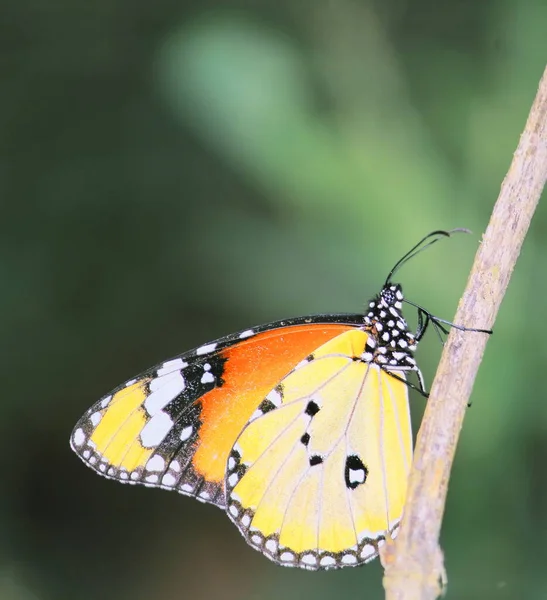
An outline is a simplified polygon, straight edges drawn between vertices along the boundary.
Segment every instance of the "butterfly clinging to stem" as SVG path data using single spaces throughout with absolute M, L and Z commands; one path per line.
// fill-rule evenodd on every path
M 426 395 L 423 379 L 413 353 L 431 323 L 439 333 L 447 333 L 446 325 L 466 331 L 492 333 L 486 330 L 465 328 L 437 318 L 422 307 L 405 299 L 400 285 L 391 280 L 399 268 L 418 253 L 457 230 L 431 232 L 402 257 L 391 270 L 379 294 L 369 304 L 364 314 L 327 314 L 278 321 L 229 335 L 166 361 L 123 383 L 91 407 L 77 423 L 70 438 L 72 448 L 87 465 L 103 476 L 123 482 L 173 490 L 223 508 L 249 544 L 277 564 L 314 570 L 354 566 L 373 560 L 386 538 L 396 536 L 403 510 L 412 455 L 412 436 L 408 399 L 409 385 Z M 417 331 L 411 333 L 402 313 L 403 302 L 415 307 L 418 315 Z M 407 380 L 408 371 L 417 373 L 418 386 Z

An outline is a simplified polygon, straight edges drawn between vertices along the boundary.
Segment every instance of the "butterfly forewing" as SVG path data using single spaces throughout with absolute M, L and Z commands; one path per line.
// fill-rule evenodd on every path
M 269 393 L 238 438 L 228 461 L 226 480 L 229 514 L 249 543 L 277 563 L 313 569 L 338 567 L 366 562 L 378 554 L 378 546 L 398 524 L 402 513 L 412 449 L 406 385 L 376 365 L 364 361 L 369 333 L 355 329 L 344 332 L 325 343 L 308 356 Z
M 118 387 L 91 407 L 76 425 L 71 437 L 71 446 L 85 463 L 103 476 L 125 482 L 175 490 L 221 507 L 225 505 L 224 479 L 228 457 L 238 435 L 270 391 L 298 363 L 324 342 L 362 323 L 361 315 L 327 315 L 274 323 L 228 336 L 167 361 Z

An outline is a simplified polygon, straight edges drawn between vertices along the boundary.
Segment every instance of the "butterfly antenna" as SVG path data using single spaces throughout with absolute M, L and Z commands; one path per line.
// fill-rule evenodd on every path
M 391 281 L 392 276 L 408 261 L 429 247 L 445 237 L 449 237 L 454 233 L 462 232 L 463 233 L 471 233 L 470 230 L 463 228 L 456 228 L 448 231 L 442 230 L 437 230 L 430 233 L 421 240 L 396 263 L 389 273 L 387 277 L 384 285 L 388 285 Z

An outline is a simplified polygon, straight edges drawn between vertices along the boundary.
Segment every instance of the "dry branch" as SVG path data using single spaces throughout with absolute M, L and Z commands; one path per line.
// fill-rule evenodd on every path
M 445 346 L 418 436 L 403 523 L 397 540 L 387 548 L 383 558 L 385 569 L 384 585 L 387 600 L 432 600 L 440 594 L 439 582 L 444 572 L 442 553 L 438 543 L 447 491 L 448 480 L 463 419 L 488 336 L 483 334 L 461 332 L 453 329 Z M 547 178 L 547 68 L 540 82 L 539 88 L 511 165 L 503 183 L 482 243 L 477 253 L 467 286 L 453 322 L 469 327 L 491 328 L 494 322 L 531 220 Z

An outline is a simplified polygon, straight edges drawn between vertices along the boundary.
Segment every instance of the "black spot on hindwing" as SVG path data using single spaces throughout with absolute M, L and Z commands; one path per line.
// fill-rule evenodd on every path
M 267 399 L 264 399 L 259 406 L 259 410 L 264 414 L 273 410 L 276 408 L 275 404 L 271 401 Z
M 314 401 L 310 400 L 307 405 L 305 411 L 306 414 L 312 417 L 316 415 L 319 412 L 320 408 L 318 404 Z
M 344 474 L 345 482 L 346 486 L 350 489 L 355 489 L 360 485 L 365 483 L 368 475 L 368 470 L 358 455 L 349 455 L 346 459 Z

